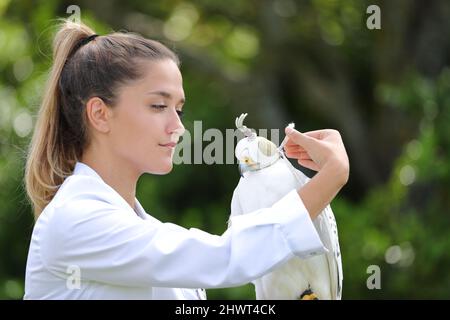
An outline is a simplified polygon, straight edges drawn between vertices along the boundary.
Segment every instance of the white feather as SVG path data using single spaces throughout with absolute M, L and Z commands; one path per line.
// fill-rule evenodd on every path
M 324 246 L 328 249 L 327 253 L 306 259 L 294 258 L 259 279 L 253 281 L 257 299 L 299 299 L 302 293 L 309 288 L 314 292 L 319 299 L 340 299 L 342 290 L 342 267 L 337 228 L 336 222 L 331 209 L 328 205 L 313 222 Z M 233 194 L 231 205 L 231 216 L 253 212 L 261 208 L 266 208 L 271 206 L 294 188 L 298 189 L 308 182 L 308 178 L 300 171 L 294 168 L 288 160 L 283 155 L 267 166 L 259 170 L 244 172 Z M 243 154 L 257 157 L 250 159 L 257 163 L 261 158 L 260 152 L 254 149 L 259 147 L 255 140 L 263 139 L 259 137 L 255 139 L 243 138 L 235 149 L 238 160 Z M 243 126 L 240 120 L 239 125 Z

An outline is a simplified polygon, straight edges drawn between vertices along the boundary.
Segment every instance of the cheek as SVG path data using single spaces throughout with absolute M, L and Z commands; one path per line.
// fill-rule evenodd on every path
M 144 112 L 134 115 L 129 123 L 128 128 L 129 132 L 137 139 L 143 142 L 148 141 L 156 141 L 161 137 L 164 132 L 162 126 L 162 119 L 158 119 L 157 115 L 152 114 L 145 110 L 149 113 Z
M 148 148 L 150 141 L 154 140 L 150 129 L 151 125 L 146 124 L 143 115 L 139 116 L 135 114 L 129 114 L 123 113 L 118 117 L 116 118 L 113 124 L 111 132 L 112 147 L 123 156 L 128 157 L 133 155 L 137 155 Z
M 162 119 L 158 121 L 154 119 L 154 116 L 151 120 L 150 118 L 149 121 L 145 121 L 140 127 L 141 137 L 144 141 L 150 142 L 155 144 L 164 143 L 166 142 L 165 133 L 165 128 L 164 128 Z
M 167 158 L 171 158 L 170 150 L 159 145 L 165 143 L 169 142 L 169 137 L 164 133 L 163 120 L 155 121 L 154 116 L 153 119 L 147 119 L 150 121 L 144 121 L 138 126 L 132 129 L 134 131 L 132 140 L 133 148 L 136 154 L 139 154 L 142 158 L 151 159 L 156 162 L 163 161 L 167 161 Z
M 147 141 L 149 137 L 148 132 L 144 131 L 146 128 L 138 121 L 132 121 L 124 124 L 120 133 L 123 137 L 122 142 L 129 145 L 130 147 L 134 145 L 135 149 Z
M 173 152 L 158 145 L 169 142 L 170 136 L 166 133 L 165 129 L 166 120 L 163 114 L 153 113 L 149 110 L 144 109 L 138 114 L 122 114 L 123 117 L 119 121 L 115 123 L 114 131 L 115 149 L 124 157 L 131 158 L 145 168 L 146 172 L 163 173 L 172 170 L 172 164 Z

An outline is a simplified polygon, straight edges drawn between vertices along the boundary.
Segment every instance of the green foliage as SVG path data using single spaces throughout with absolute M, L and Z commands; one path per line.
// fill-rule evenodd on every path
M 405 145 L 401 155 L 394 164 L 391 177 L 387 183 L 370 191 L 360 204 L 354 205 L 345 200 L 338 198 L 332 206 L 338 217 L 344 265 L 344 298 L 367 298 L 436 299 L 449 297 L 450 291 L 450 278 L 446 271 L 450 263 L 450 239 L 447 235 L 450 224 L 447 214 L 449 206 L 449 150 L 448 146 L 450 109 L 448 104 L 450 96 L 449 83 L 450 69 L 444 69 L 436 81 L 426 81 L 418 76 L 413 76 L 403 85 L 388 88 L 394 96 L 401 97 L 397 106 L 421 115 L 421 119 L 418 136 Z M 376 264 L 381 267 L 381 290 L 368 290 L 366 286 L 367 266 Z M 392 251 L 388 250 L 394 246 L 400 246 L 400 254 L 392 256 Z M 416 108 L 407 109 L 412 103 Z
M 304 1 L 278 0 L 258 2 L 250 1 L 131 1 L 121 2 L 99 1 L 12 1 L 0 0 L 0 202 L 0 298 L 19 299 L 23 296 L 26 256 L 34 220 L 23 189 L 23 171 L 26 152 L 51 60 L 51 40 L 58 17 L 67 17 L 66 8 L 74 3 L 80 6 L 82 19 L 101 35 L 112 30 L 128 29 L 162 41 L 178 52 L 181 58 L 185 92 L 187 96 L 185 126 L 193 134 L 194 121 L 202 120 L 203 129 L 216 128 L 224 132 L 226 128 L 233 128 L 234 118 L 242 112 L 249 112 L 249 126 L 256 128 L 280 128 L 293 119 L 302 131 L 330 126 L 341 131 L 349 153 L 352 170 L 349 183 L 332 204 L 338 223 L 344 267 L 344 299 L 427 298 L 448 298 L 450 291 L 450 253 L 449 220 L 446 215 L 450 204 L 450 99 L 449 38 L 442 30 L 449 30 L 449 3 L 445 1 L 430 2 L 425 13 L 418 2 L 379 2 L 382 12 L 382 30 L 370 31 L 365 27 L 366 7 L 374 1 Z M 236 165 L 176 165 L 168 176 L 143 176 L 138 183 L 137 196 L 147 211 L 158 219 L 219 234 L 225 232 L 232 192 L 239 178 Z M 254 299 L 253 285 L 208 291 L 209 299 Z M 381 290 L 369 290 L 366 285 L 369 265 L 379 265 L 381 270 Z

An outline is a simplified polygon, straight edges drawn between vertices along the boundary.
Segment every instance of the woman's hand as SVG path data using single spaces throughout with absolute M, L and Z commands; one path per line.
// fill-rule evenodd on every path
M 348 181 L 349 169 L 349 160 L 340 134 L 337 130 L 327 129 L 319 130 L 301 133 L 294 129 L 286 128 L 286 133 L 289 139 L 284 148 L 287 157 L 297 159 L 299 164 L 307 168 L 315 171 L 319 171 L 327 166 L 332 166 L 341 173 L 342 183 L 344 184 Z
M 289 139 L 284 148 L 288 157 L 297 159 L 298 163 L 303 166 L 318 172 L 308 183 L 298 190 L 299 195 L 302 200 L 312 219 L 313 219 L 331 202 L 342 187 L 347 183 L 349 176 L 349 160 L 341 137 L 338 131 L 329 129 L 301 133 L 294 129 L 286 128 L 286 133 Z

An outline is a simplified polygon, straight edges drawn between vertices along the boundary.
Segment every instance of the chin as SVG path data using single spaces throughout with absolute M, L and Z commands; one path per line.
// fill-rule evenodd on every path
M 169 167 L 164 170 L 161 174 L 167 174 L 171 172 L 173 168 L 173 167 L 172 163 Z
M 169 163 L 161 165 L 158 169 L 152 168 L 152 169 L 148 171 L 148 173 L 153 174 L 159 175 L 163 175 L 167 174 L 171 172 L 173 168 L 173 163 L 171 162 Z

